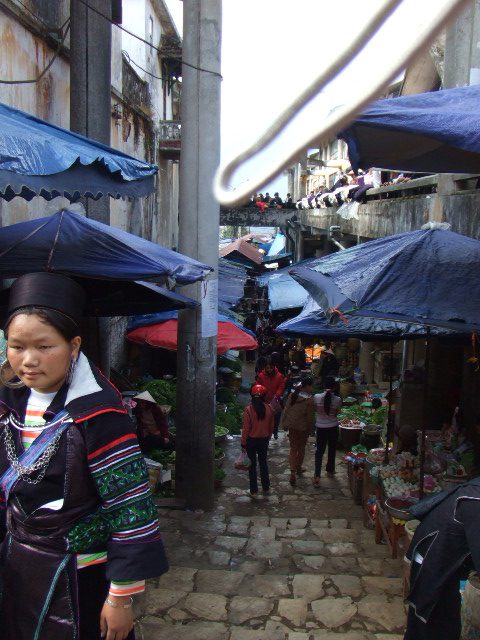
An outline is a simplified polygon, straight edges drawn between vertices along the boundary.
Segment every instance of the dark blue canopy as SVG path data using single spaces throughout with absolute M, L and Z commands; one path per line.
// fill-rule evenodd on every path
M 430 228 L 387 237 L 353 247 L 319 259 L 308 266 L 291 269 L 292 276 L 305 287 L 319 305 L 333 319 L 339 320 L 338 311 L 342 313 L 440 326 L 457 331 L 479 330 L 480 324 L 480 241 L 440 228 Z
M 480 166 L 480 85 L 471 86 L 381 100 L 375 102 L 346 129 L 338 134 L 348 143 L 349 156 L 353 169 L 376 167 L 416 172 L 479 173 Z
M 337 340 L 345 340 L 350 337 L 368 341 L 397 340 L 421 338 L 426 335 L 426 326 L 417 324 L 404 323 L 359 316 L 350 316 L 346 322 L 342 322 L 332 325 L 318 304 L 309 296 L 301 313 L 297 316 L 282 323 L 276 327 L 276 332 L 294 337 L 299 336 L 309 336 Z M 431 327 L 431 336 L 450 336 L 454 335 L 451 331 L 437 327 Z
M 201 279 L 212 268 L 193 259 L 121 230 L 84 217 L 63 209 L 52 216 L 28 221 L 0 228 L 0 274 L 4 279 L 35 271 L 51 271 L 79 277 L 129 281 L 146 280 L 164 281 L 168 278 L 179 284 L 187 284 Z
M 247 279 L 246 268 L 235 264 L 224 258 L 219 258 L 218 274 L 219 278 L 218 287 L 218 294 L 219 308 L 224 307 L 231 308 L 237 305 L 240 300 L 244 295 L 244 291 L 245 283 Z
M 91 278 L 75 278 L 86 292 L 86 305 L 84 311 L 84 316 L 99 317 L 106 317 L 125 316 L 137 313 L 154 313 L 166 310 L 192 308 L 198 305 L 194 300 L 182 295 L 151 283 L 137 281 L 133 282 L 117 281 L 109 281 L 107 285 L 103 280 Z M 10 289 L 5 289 L 0 292 L 0 321 L 6 319 Z
M 29 201 L 37 194 L 48 200 L 61 195 L 72 201 L 82 196 L 98 199 L 103 195 L 137 197 L 146 195 L 154 191 L 154 177 L 158 167 L 134 158 L 98 142 L 51 124 L 31 115 L 0 103 L 0 197 L 9 200 L 18 195 Z

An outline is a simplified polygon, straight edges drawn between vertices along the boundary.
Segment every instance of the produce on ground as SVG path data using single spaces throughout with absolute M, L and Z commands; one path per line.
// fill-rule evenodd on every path
M 369 408 L 358 405 L 346 406 L 344 405 L 340 410 L 338 414 L 339 423 L 343 426 L 361 426 L 361 424 L 370 424 L 383 425 L 384 423 L 387 411 L 387 407 L 383 406 L 373 412 Z
M 231 435 L 237 435 L 241 433 L 243 414 L 243 407 L 235 399 L 234 401 L 220 406 L 217 405 L 215 421 L 217 426 L 221 426 L 227 429 Z
M 148 455 L 153 460 L 162 464 L 162 466 L 166 466 L 175 464 L 176 455 L 176 451 L 166 451 L 157 449 L 153 449 Z
M 159 405 L 169 405 L 172 407 L 172 411 L 175 412 L 176 406 L 176 382 L 158 379 L 154 379 L 144 383 L 139 386 L 139 392 L 147 390 Z

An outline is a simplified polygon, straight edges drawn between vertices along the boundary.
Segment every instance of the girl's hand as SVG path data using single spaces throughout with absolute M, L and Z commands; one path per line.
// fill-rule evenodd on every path
M 117 609 L 105 602 L 100 615 L 100 622 L 101 636 L 107 640 L 125 640 L 134 626 L 133 611 L 132 607 L 124 609 L 122 605 L 129 603 L 129 597 L 122 597 L 109 595 L 109 599 L 120 605 Z

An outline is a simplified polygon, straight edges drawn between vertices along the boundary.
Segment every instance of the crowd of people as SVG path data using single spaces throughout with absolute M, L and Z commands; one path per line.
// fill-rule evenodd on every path
M 371 168 L 366 171 L 359 170 L 357 175 L 352 171 L 341 173 L 330 188 L 325 185 L 317 187 L 300 199 L 295 201 L 289 192 L 284 199 L 276 191 L 273 196 L 268 193 L 254 193 L 245 207 L 256 207 L 261 213 L 268 209 L 310 209 L 330 207 L 337 207 L 348 202 L 365 202 L 366 192 L 370 189 L 408 181 L 412 178 L 407 174 L 396 172 L 385 172 L 375 168 Z
M 295 204 L 290 193 L 289 192 L 283 200 L 277 191 L 274 193 L 273 198 L 267 191 L 265 194 L 261 193 L 257 193 L 252 196 L 246 206 L 249 207 L 255 207 L 263 212 L 267 209 L 290 209 L 295 208 Z
M 359 171 L 357 176 L 353 171 L 345 173 L 341 173 L 332 186 L 328 188 L 326 185 L 317 187 L 295 203 L 296 209 L 310 209 L 332 207 L 337 207 L 348 202 L 365 202 L 366 193 L 369 189 L 409 181 L 411 178 L 403 173 L 383 172 L 378 169 L 370 168 L 367 172 Z
M 301 343 L 285 340 L 274 333 L 269 314 L 265 313 L 257 316 L 257 335 L 259 342 L 259 354 L 255 364 L 255 383 L 251 389 L 251 402 L 244 410 L 241 444 L 249 459 L 250 496 L 255 497 L 259 491 L 257 469 L 258 464 L 263 494 L 271 491 L 268 467 L 268 449 L 271 438 L 278 439 L 279 428 L 285 432 L 289 441 L 290 485 L 295 486 L 298 477 L 302 477 L 307 471 L 303 465 L 308 437 L 314 434 L 316 439 L 315 467 L 312 477 L 312 485 L 319 488 L 323 465 L 323 456 L 327 450 L 326 475 L 331 478 L 335 473 L 335 454 L 339 431 L 337 415 L 341 407 L 342 401 L 338 394 L 338 384 L 335 377 L 339 370 L 339 364 L 331 348 L 323 350 L 319 363 L 309 368 L 307 364 L 307 355 Z M 320 393 L 314 393 L 315 387 Z

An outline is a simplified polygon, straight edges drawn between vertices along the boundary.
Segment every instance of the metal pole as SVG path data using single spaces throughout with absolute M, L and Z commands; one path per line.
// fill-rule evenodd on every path
M 424 495 L 425 456 L 426 450 L 426 427 L 428 411 L 428 389 L 430 360 L 430 327 L 427 326 L 426 340 L 425 363 L 424 385 L 423 404 L 424 402 L 423 411 L 423 417 L 421 434 L 420 457 L 420 470 L 419 472 L 420 492 L 419 496 L 421 500 Z
M 79 0 L 71 0 L 70 5 L 71 28 L 70 47 L 70 129 L 74 131 L 108 145 L 110 144 L 111 108 L 111 23 L 105 18 L 89 8 Z M 88 321 L 87 336 L 90 349 L 89 353 L 108 378 L 110 371 L 110 320 L 105 318 Z M 87 198 L 83 201 L 87 217 L 108 224 L 110 223 L 110 198 L 106 196 L 96 201 Z M 111 0 L 89 0 L 88 4 L 110 19 L 112 5 Z
M 220 116 L 221 0 L 184 0 L 184 23 L 183 60 L 196 67 L 182 65 L 182 152 L 180 168 L 179 233 L 179 251 L 214 267 L 216 272 L 206 281 L 189 286 L 184 292 L 201 303 L 197 309 L 183 311 L 179 314 L 178 333 L 177 376 L 176 490 L 177 498 L 185 499 L 187 508 L 207 510 L 213 508 L 215 391 L 216 375 L 216 346 L 218 299 L 218 256 L 219 206 L 213 196 L 212 181 L 220 159 Z

